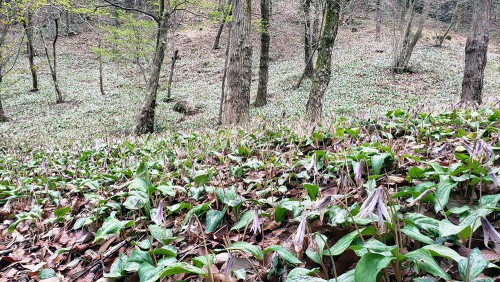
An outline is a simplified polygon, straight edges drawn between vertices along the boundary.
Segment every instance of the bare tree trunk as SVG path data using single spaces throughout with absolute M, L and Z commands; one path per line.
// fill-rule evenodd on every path
M 134 129 L 134 134 L 140 135 L 154 132 L 154 122 L 157 92 L 159 85 L 160 74 L 166 50 L 169 18 L 168 10 L 169 8 L 164 7 L 161 9 L 162 15 L 159 24 L 157 34 L 157 43 L 150 77 L 148 82 L 147 93 L 143 101 L 143 103 L 136 117 Z
M 476 0 L 474 3 L 474 11 L 471 29 L 466 43 L 465 52 L 465 67 L 462 85 L 461 102 L 467 104 L 475 104 L 480 105 L 482 102 L 482 96 L 484 72 L 487 60 L 487 51 L 489 39 L 488 29 L 492 3 L 491 0 Z
M 402 33 L 396 35 L 394 49 L 393 51 L 395 55 L 392 68 L 395 73 L 400 73 L 404 72 L 408 70 L 408 64 L 414 49 L 417 43 L 421 36 L 423 28 L 424 23 L 428 13 L 428 8 L 430 5 L 424 1 L 424 6 L 423 10 L 418 26 L 417 30 L 412 38 L 411 31 L 413 25 L 413 21 L 415 13 L 415 5 L 417 0 L 410 0 L 409 6 L 409 10 L 406 12 L 406 7 L 402 6 L 400 8 L 400 21 L 397 28 L 399 28 Z M 407 12 L 409 12 L 408 19 L 405 25 L 405 29 L 401 30 Z M 400 5 L 407 5 L 404 1 Z
M 304 53 L 305 67 L 304 76 L 309 78 L 312 77 L 314 69 L 313 68 L 313 64 L 311 58 L 313 54 L 311 28 L 311 15 L 310 17 L 311 0 L 303 0 L 304 24 Z
M 261 22 L 262 26 L 261 35 L 261 51 L 260 55 L 259 76 L 259 81 L 256 99 L 255 104 L 256 107 L 260 107 L 267 104 L 268 88 L 269 64 L 270 34 L 269 36 L 270 13 L 271 0 L 261 0 Z
M 35 92 L 39 90 L 38 87 L 38 81 L 36 67 L 34 63 L 35 52 L 33 44 L 33 28 L 34 30 L 32 19 L 32 11 L 27 11 L 26 15 L 26 19 L 21 20 L 27 39 L 27 47 L 29 63 L 30 70 L 32 78 L 32 87 L 31 92 Z
M 2 102 L 1 100 L 1 96 L 0 98 L 0 123 L 2 122 L 6 122 L 7 120 L 4 109 L 3 108 Z M 0 82 L 1 84 L 1 80 Z
M 216 37 L 214 42 L 213 49 L 215 50 L 219 49 L 220 41 L 221 36 L 226 22 L 225 8 L 224 4 L 221 4 L 221 9 L 223 13 L 223 17 L 224 17 L 220 23 Z M 231 0 L 225 0 L 224 3 L 225 3 Z M 228 12 L 231 13 L 231 11 Z
M 101 52 L 99 50 L 98 54 L 99 70 L 99 86 L 101 95 L 105 95 L 103 73 L 103 64 Z M 101 39 L 99 39 L 98 44 L 98 48 L 101 49 Z
M 220 40 L 225 23 L 225 20 L 222 20 L 219 26 L 217 34 L 214 42 L 213 49 L 215 50 L 219 49 Z
M 306 119 L 310 122 L 317 122 L 321 119 L 324 96 L 330 80 L 331 74 L 332 53 L 339 25 L 340 15 L 340 7 L 339 0 L 326 0 L 326 10 L 323 31 L 319 42 L 318 55 L 315 68 L 312 86 L 306 108 Z
M 226 83 L 227 73 L 229 58 L 229 52 L 231 33 L 232 29 L 232 25 L 230 25 L 228 35 L 225 53 L 225 59 L 223 76 L 222 81 L 221 92 L 219 109 L 218 118 L 218 125 L 222 125 L 223 108 L 225 101 L 225 93 Z
M 167 88 L 167 100 L 170 101 L 171 99 L 171 92 L 173 80 L 173 76 L 174 72 L 175 64 L 178 58 L 178 50 L 175 50 L 173 55 L 171 59 L 172 60 L 171 63 L 169 76 Z
M 377 42 L 380 41 L 381 32 L 382 14 L 382 0 L 377 0 L 376 5 L 376 40 Z
M 251 85 L 252 63 L 251 59 L 252 55 L 252 47 L 250 38 L 251 28 L 251 0 L 234 0 L 233 5 L 233 23 L 230 41 L 229 61 L 228 70 L 227 83 L 228 87 L 224 107 L 222 122 L 225 125 L 245 123 L 249 121 L 250 91 Z
M 58 39 L 59 33 L 59 19 L 55 17 L 54 21 L 55 25 L 55 36 L 52 43 L 52 56 L 53 61 L 51 60 L 47 46 L 45 44 L 45 51 L 47 59 L 55 89 L 56 95 L 56 102 L 57 104 L 65 102 L 64 101 L 63 96 L 61 91 L 59 87 L 57 76 L 57 56 L 56 44 Z M 43 39 L 43 33 L 42 35 L 42 41 Z
M 462 2 L 458 1 L 457 2 L 453 11 L 453 14 L 448 27 L 444 34 L 441 36 L 437 36 L 436 38 L 436 42 L 435 46 L 437 47 L 441 47 L 443 43 L 455 22 L 458 12 L 458 9 L 461 3 Z

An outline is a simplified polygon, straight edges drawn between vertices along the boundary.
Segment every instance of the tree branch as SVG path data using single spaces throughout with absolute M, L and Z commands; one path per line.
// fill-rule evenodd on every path
M 110 6 L 118 8 L 122 10 L 128 11 L 132 11 L 140 13 L 145 15 L 151 18 L 158 23 L 159 23 L 160 19 L 156 16 L 155 15 L 145 11 L 131 7 L 127 7 L 114 3 L 109 0 L 101 0 L 108 4 L 109 5 L 104 5 L 96 6 L 96 10 L 98 8 L 106 7 L 110 7 Z

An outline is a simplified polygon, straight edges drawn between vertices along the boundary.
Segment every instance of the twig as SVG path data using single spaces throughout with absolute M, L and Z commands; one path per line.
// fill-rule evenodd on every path
M 125 240 L 121 242 L 112 249 L 110 250 L 105 254 L 103 256 L 101 259 L 95 262 L 88 267 L 77 275 L 78 276 L 73 277 L 71 281 L 76 281 L 82 276 L 89 272 L 92 269 L 100 264 L 105 260 L 116 252 L 128 242 L 128 240 Z

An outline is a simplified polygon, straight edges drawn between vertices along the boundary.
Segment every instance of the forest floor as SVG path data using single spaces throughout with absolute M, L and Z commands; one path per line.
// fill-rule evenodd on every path
M 41 57 L 36 57 L 36 63 L 39 67 L 40 91 L 36 93 L 29 92 L 30 78 L 25 55 L 21 58 L 16 69 L 0 84 L 3 103 L 10 121 L 0 124 L 0 145 L 28 143 L 32 144 L 63 143 L 77 140 L 88 142 L 96 138 L 105 139 L 128 135 L 131 131 L 135 114 L 144 96 L 144 81 L 138 69 L 132 65 L 104 62 L 104 80 L 106 95 L 100 96 L 98 81 L 98 63 L 96 54 L 91 51 L 97 45 L 96 32 L 85 32 L 74 36 L 61 38 L 59 45 L 59 77 L 66 103 L 55 105 L 55 96 L 46 61 Z M 459 99 L 464 61 L 464 46 L 466 39 L 464 32 L 451 32 L 451 41 L 445 41 L 442 48 L 433 47 L 434 37 L 446 28 L 445 24 L 429 20 L 411 60 L 412 73 L 394 75 L 388 70 L 391 60 L 391 31 L 386 25 L 383 29 L 381 41 L 376 43 L 373 19 L 354 18 L 353 22 L 340 28 L 333 55 L 333 75 L 326 95 L 324 108 L 325 120 L 342 115 L 376 116 L 390 109 L 420 107 L 432 112 L 452 107 Z M 156 119 L 158 132 L 167 129 L 216 127 L 224 62 L 225 31 L 221 40 L 221 49 L 215 50 L 211 49 L 218 24 L 205 22 L 179 31 L 170 41 L 171 47 L 179 50 L 181 58 L 176 65 L 172 94 L 174 99 L 188 101 L 193 106 L 202 109 L 198 115 L 186 116 L 172 111 L 173 103 L 165 103 L 166 87 L 162 87 L 158 96 Z M 287 123 L 301 122 L 311 83 L 306 80 L 299 89 L 293 89 L 303 70 L 303 47 L 300 21 L 296 7 L 290 7 L 286 1 L 277 1 L 274 23 L 271 27 L 271 55 L 269 89 L 269 104 L 262 108 L 252 108 L 251 112 L 254 123 L 264 119 Z M 498 41 L 492 40 L 490 45 L 488 63 L 485 73 L 484 95 L 486 103 L 494 102 L 500 92 L 500 57 Z M 259 39 L 256 31 L 253 38 L 254 46 L 254 73 L 252 91 L 252 101 L 256 92 L 258 72 Z M 170 62 L 167 57 L 161 80 L 164 85 L 168 77 Z M 354 26 L 358 32 L 351 32 Z

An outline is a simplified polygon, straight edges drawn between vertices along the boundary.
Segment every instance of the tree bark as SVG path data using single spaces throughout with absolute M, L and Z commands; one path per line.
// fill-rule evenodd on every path
M 39 90 L 38 87 L 38 81 L 36 67 L 34 63 L 35 52 L 33 44 L 33 24 L 32 20 L 33 16 L 32 11 L 28 11 L 26 14 L 26 19 L 21 20 L 27 39 L 27 47 L 29 63 L 30 70 L 32 78 L 32 87 L 31 92 L 35 92 Z
M 406 11 L 406 2 L 402 1 L 400 4 L 400 11 L 398 27 L 400 29 L 400 33 L 396 35 L 394 48 L 394 59 L 392 67 L 393 72 L 398 73 L 402 73 L 408 70 L 408 64 L 414 49 L 420 38 L 423 30 L 423 26 L 428 13 L 428 8 L 430 5 L 424 0 L 424 5 L 421 17 L 419 21 L 417 30 L 412 38 L 411 33 L 416 6 L 416 0 L 410 0 L 409 7 Z M 408 19 L 405 25 L 404 20 L 408 11 L 409 13 Z M 403 24 L 406 27 L 402 31 Z
M 270 12 L 271 0 L 261 0 L 261 22 L 262 26 L 261 35 L 261 51 L 260 55 L 259 76 L 259 81 L 256 99 L 255 104 L 256 107 L 261 107 L 267 104 L 268 88 L 269 64 L 270 35 L 269 33 L 270 17 Z
M 312 77 L 314 71 L 313 66 L 312 60 L 310 59 L 313 54 L 311 28 L 311 19 L 310 12 L 311 4 L 311 0 L 303 0 L 304 24 L 304 51 L 305 69 L 304 76 L 309 78 Z
M 462 83 L 462 88 L 461 99 L 462 103 L 475 103 L 479 106 L 482 102 L 482 96 L 484 72 L 487 60 L 487 50 L 489 39 L 488 29 L 491 10 L 491 0 L 476 0 L 474 3 L 474 11 L 471 29 L 465 47 L 465 66 L 464 75 Z
M 1 96 L 0 98 L 0 123 L 3 122 L 7 121 L 7 120 L 3 107 L 1 99 Z
M 99 86 L 101 95 L 105 96 L 104 83 L 103 64 L 102 55 L 100 51 L 98 53 L 99 71 Z M 98 41 L 98 45 L 99 51 L 101 48 L 101 39 L 99 39 Z
M 318 55 L 314 72 L 312 87 L 306 107 L 306 120 L 313 123 L 318 121 L 321 119 L 324 96 L 330 80 L 331 74 L 332 53 L 339 25 L 340 17 L 340 4 L 338 0 L 326 0 L 326 10 L 323 31 L 319 42 Z
M 56 94 L 56 102 L 57 104 L 65 102 L 64 101 L 63 96 L 61 91 L 59 87 L 57 76 L 57 56 L 56 44 L 58 39 L 59 33 L 59 19 L 55 17 L 54 21 L 55 25 L 55 36 L 52 43 L 52 61 L 47 47 L 45 44 L 45 51 L 51 75 L 53 81 Z M 42 41 L 43 39 L 43 33 L 42 35 Z
M 173 80 L 173 76 L 174 72 L 175 64 L 178 58 L 178 50 L 175 50 L 173 55 L 172 58 L 170 70 L 167 88 L 167 100 L 171 100 L 171 92 Z
M 382 0 L 377 0 L 376 5 L 376 41 L 379 42 L 380 40 L 381 32 L 382 14 Z
M 157 43 L 150 77 L 148 82 L 147 93 L 144 99 L 141 107 L 136 117 L 134 129 L 134 134 L 139 135 L 154 132 L 154 124 L 156 101 L 157 94 L 161 69 L 165 55 L 169 18 L 168 8 L 160 4 L 162 13 L 157 32 Z M 159 2 L 163 4 L 163 1 Z
M 251 26 L 251 0 L 233 0 L 233 15 L 232 32 L 230 38 L 230 45 L 227 83 L 228 87 L 224 107 L 222 122 L 223 125 L 239 124 L 249 122 L 249 117 L 250 95 L 252 67 L 252 47 L 250 38 Z

